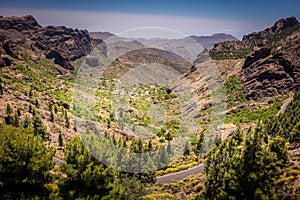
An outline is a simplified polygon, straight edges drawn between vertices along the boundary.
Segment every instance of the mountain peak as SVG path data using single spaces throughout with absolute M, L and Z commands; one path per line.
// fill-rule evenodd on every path
M 262 31 L 252 33 L 244 36 L 243 39 L 244 40 L 248 40 L 253 38 L 258 39 L 263 39 L 270 35 L 272 35 L 275 33 L 281 32 L 281 31 L 289 29 L 293 27 L 299 26 L 300 24 L 294 16 L 291 16 L 293 17 L 278 19 L 280 20 L 276 21 L 274 25 L 270 28 L 268 28 Z
M 275 23 L 271 28 L 272 31 L 275 32 L 289 28 L 294 26 L 299 25 L 299 23 L 297 19 L 293 16 L 288 18 L 282 19 L 280 19 L 276 22 Z
M 27 15 L 25 16 L 18 17 L 16 16 L 4 17 L 0 18 L 0 29 L 6 29 L 4 30 L 14 29 L 18 31 L 31 30 L 35 30 L 41 27 L 36 20 L 32 15 Z

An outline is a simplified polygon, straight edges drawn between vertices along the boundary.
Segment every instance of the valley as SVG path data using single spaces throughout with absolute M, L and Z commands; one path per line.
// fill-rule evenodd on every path
M 0 161 L 0 194 L 3 199 L 141 199 L 297 199 L 300 194 L 300 149 L 299 145 L 300 131 L 299 111 L 300 57 L 300 24 L 295 17 L 280 19 L 270 28 L 244 36 L 241 41 L 227 34 L 215 34 L 211 36 L 192 36 L 180 39 L 148 39 L 119 37 L 108 32 L 91 32 L 59 26 L 41 26 L 33 16 L 0 18 Z

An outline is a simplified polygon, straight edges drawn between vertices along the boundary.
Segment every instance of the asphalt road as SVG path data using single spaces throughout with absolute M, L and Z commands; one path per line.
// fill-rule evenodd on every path
M 172 181 L 174 181 L 181 180 L 190 175 L 198 174 L 204 170 L 204 163 L 200 164 L 191 168 L 181 171 L 157 177 L 157 182 L 155 183 L 168 183 Z
M 198 165 L 188 169 L 181 171 L 157 177 L 157 182 L 155 183 L 166 183 L 170 182 L 174 180 L 181 180 L 190 175 L 197 174 L 203 171 L 204 169 L 204 164 L 202 163 Z M 63 161 L 63 160 L 56 157 L 53 157 L 53 161 L 57 164 L 55 165 L 60 165 Z
M 56 157 L 53 157 L 53 161 L 54 161 L 56 165 L 60 165 L 63 161 L 63 160 Z

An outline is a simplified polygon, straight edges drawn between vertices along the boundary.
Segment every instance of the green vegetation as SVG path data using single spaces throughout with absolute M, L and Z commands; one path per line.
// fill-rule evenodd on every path
M 233 112 L 227 115 L 226 116 L 226 122 L 231 122 L 237 125 L 241 123 L 247 123 L 256 121 L 258 119 L 264 120 L 271 117 L 275 116 L 279 110 L 282 104 L 281 102 L 275 102 L 272 104 L 268 106 L 270 107 L 266 108 L 257 108 L 257 109 L 242 107 L 244 108 L 238 108 Z
M 234 59 L 245 58 L 256 45 L 262 44 L 264 40 L 266 40 L 271 48 L 271 54 L 273 55 L 277 52 L 279 48 L 277 47 L 280 47 L 280 49 L 284 49 L 293 45 L 298 44 L 296 43 L 300 41 L 293 41 L 293 43 L 290 41 L 286 43 L 285 44 L 283 38 L 286 38 L 294 32 L 299 29 L 299 25 L 295 25 L 297 26 L 290 27 L 288 28 L 275 33 L 276 34 L 265 34 L 268 36 L 252 37 L 252 38 L 248 40 L 244 40 L 239 43 L 233 44 L 229 42 L 222 43 L 222 50 L 211 50 L 210 49 L 209 54 L 213 59 L 217 60 Z
M 35 135 L 39 135 L 41 137 L 45 140 L 48 140 L 49 138 L 49 134 L 45 126 L 39 116 L 35 116 L 33 122 L 34 133 Z
M 74 137 L 69 141 L 69 137 L 75 135 L 71 117 L 73 112 L 83 117 L 91 114 L 79 106 L 72 108 L 70 87 L 74 84 L 74 74 L 63 78 L 53 66 L 53 62 L 43 58 L 33 62 L 29 54 L 22 53 L 25 64 L 15 64 L 13 70 L 6 68 L 1 69 L 0 96 L 13 98 L 5 102 L 6 110 L 4 117 L 6 124 L 0 124 L 0 199 L 142 199 L 146 200 L 159 199 L 184 199 L 200 193 L 199 199 L 283 199 L 286 194 L 296 198 L 295 193 L 300 192 L 300 185 L 293 186 L 300 175 L 300 169 L 292 165 L 288 166 L 287 141 L 296 147 L 300 140 L 300 118 L 299 114 L 300 91 L 294 95 L 294 99 L 287 108 L 285 113 L 275 116 L 282 104 L 276 100 L 269 100 L 268 105 L 264 102 L 257 102 L 252 105 L 245 98 L 242 85 L 236 76 L 230 76 L 225 82 L 228 109 L 232 109 L 226 117 L 226 122 L 243 125 L 263 120 L 257 127 L 244 133 L 239 129 L 222 143 L 220 136 L 212 137 L 206 135 L 211 108 L 200 112 L 200 128 L 191 144 L 186 143 L 182 156 L 166 166 L 172 154 L 171 142 L 176 135 L 187 131 L 187 127 L 181 125 L 180 103 L 169 87 L 161 87 L 155 84 L 141 85 L 133 90 L 128 100 L 128 110 L 121 111 L 122 119 L 116 117 L 111 103 L 112 93 L 118 81 L 119 76 L 132 66 L 128 64 L 122 65 L 115 61 L 99 82 L 96 93 L 95 118 L 103 125 L 107 141 L 125 150 L 123 154 L 107 151 L 98 153 L 114 165 L 129 166 L 130 170 L 143 169 L 152 166 L 142 166 L 131 161 L 127 153 L 146 153 L 146 157 L 140 163 L 153 160 L 153 165 L 158 165 L 161 169 L 155 172 L 143 173 L 123 173 L 103 164 L 91 155 L 91 150 L 102 145 L 95 134 L 91 133 L 86 137 Z M 154 184 L 156 176 L 180 171 L 194 166 L 204 161 L 200 156 L 206 155 L 206 150 L 213 146 L 213 150 L 206 156 L 205 181 L 203 174 L 167 184 Z M 250 52 L 251 48 L 234 50 L 228 49 L 220 52 L 210 51 L 213 59 L 240 58 Z M 127 134 L 125 124 L 129 124 L 135 133 L 138 128 L 149 127 L 156 134 L 145 141 Z M 54 166 L 52 159 L 56 152 L 50 146 L 55 147 L 65 161 L 59 166 Z M 290 32 L 277 34 L 272 48 L 276 47 L 276 40 Z M 84 146 L 81 140 L 89 140 L 92 146 Z M 161 120 L 156 117 L 163 109 L 165 113 Z M 199 87 L 195 92 L 200 93 L 205 87 Z M 253 45 L 262 41 L 252 40 Z M 79 102 L 86 106 L 86 102 Z M 208 98 L 208 95 L 200 98 Z
M 2 97 L 4 93 L 4 89 L 2 83 L 0 83 L 0 97 Z
M 54 154 L 54 149 L 49 149 L 44 145 L 41 136 L 35 136 L 34 131 L 31 129 L 18 128 L 10 126 L 4 124 L 0 124 L 0 195 L 1 199 L 16 199 L 47 198 L 49 191 L 47 188 L 47 184 L 51 182 L 51 175 L 49 171 L 53 166 L 52 158 Z
M 52 158 L 54 155 L 54 149 L 45 147 L 43 140 L 40 136 L 35 134 L 34 129 L 30 128 L 19 128 L 0 123 L 0 195 L 1 199 L 75 199 L 79 198 L 108 199 L 138 199 L 145 194 L 145 185 L 153 181 L 151 174 L 133 174 L 118 172 L 111 168 L 105 166 L 94 158 L 86 147 L 83 145 L 78 137 L 73 138 L 66 146 L 65 151 L 65 162 L 59 167 L 55 167 Z M 55 173 L 50 173 L 50 170 L 55 171 Z
M 245 49 L 234 49 L 219 51 L 221 50 L 215 51 L 217 50 L 211 50 L 209 51 L 209 55 L 210 55 L 212 59 L 217 60 L 233 59 L 237 59 L 244 58 L 250 53 L 251 48 L 247 48 Z
M 202 193 L 197 199 L 283 199 L 287 195 L 292 199 L 297 199 L 299 196 L 294 188 L 293 182 L 297 180 L 296 176 L 300 175 L 298 166 L 289 165 L 288 152 L 288 140 L 294 143 L 298 141 L 299 129 L 300 90 L 294 96 L 294 100 L 288 105 L 286 111 L 282 114 L 268 118 L 261 122 L 253 129 L 248 129 L 245 134 L 239 129 L 229 138 L 215 147 L 208 155 L 205 170 L 206 176 Z M 264 115 L 257 117 L 262 119 Z M 270 103 L 277 104 L 275 103 L 270 101 Z
M 226 89 L 227 100 L 227 104 L 228 108 L 232 107 L 240 103 L 245 101 L 246 100 L 245 96 L 243 92 L 243 86 L 238 79 L 238 78 L 235 74 L 234 76 L 227 77 L 229 78 L 225 81 L 224 85 Z
M 268 125 L 268 133 L 273 136 L 280 136 L 291 142 L 299 142 L 300 140 L 300 114 L 299 116 L 300 110 L 300 90 L 297 91 L 295 95 L 294 94 L 293 100 L 287 107 L 284 113 L 272 118 L 266 122 Z
M 63 145 L 63 137 L 61 132 L 59 133 L 58 142 L 60 147 L 64 146 Z
M 269 138 L 267 132 L 262 124 L 260 124 L 253 130 L 249 129 L 246 135 L 243 136 L 242 132 L 238 129 L 231 138 L 228 139 L 212 150 L 208 156 L 206 163 L 205 170 L 206 175 L 205 182 L 205 187 L 202 195 L 197 199 L 273 199 L 276 197 L 275 186 L 275 179 L 279 177 L 281 171 L 280 169 L 286 166 L 288 162 L 286 141 L 282 138 L 278 136 L 274 138 Z

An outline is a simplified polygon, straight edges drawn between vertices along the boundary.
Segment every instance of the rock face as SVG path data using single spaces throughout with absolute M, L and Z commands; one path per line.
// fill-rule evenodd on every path
M 21 46 L 25 48 L 30 48 L 34 51 L 40 51 L 48 58 L 53 58 L 55 63 L 66 69 L 74 69 L 70 62 L 75 60 L 89 53 L 92 48 L 92 43 L 89 35 L 86 30 L 82 30 L 67 28 L 63 26 L 53 26 L 41 27 L 33 17 L 29 15 L 30 16 L 18 17 L 10 17 L 0 18 L 0 50 L 1 54 L 5 53 L 14 58 L 19 57 L 15 47 L 17 46 Z M 1 59 L 9 59 L 6 57 L 1 55 Z M 8 62 L 1 62 L 6 65 Z
M 259 60 L 260 59 L 261 59 L 265 58 L 269 56 L 271 52 L 271 49 L 269 47 L 263 46 L 265 47 L 254 48 L 253 52 L 249 53 L 251 54 L 247 56 L 244 64 L 243 68 L 246 68 L 253 64 L 255 62 Z
M 210 54 L 213 58 L 222 60 L 224 59 L 245 58 L 245 61 L 240 72 L 239 79 L 244 85 L 244 93 L 247 99 L 254 99 L 254 100 L 273 97 L 279 95 L 285 94 L 300 87 L 300 24 L 294 16 L 289 18 L 279 20 L 271 27 L 259 32 L 255 32 L 244 36 L 242 41 L 223 42 L 216 45 Z
M 296 18 L 292 16 L 292 17 L 287 18 L 285 19 L 281 19 L 276 22 L 275 23 L 271 28 L 268 28 L 263 31 L 256 32 L 246 35 L 243 37 L 243 41 L 246 41 L 252 39 L 260 39 L 270 37 L 270 35 L 273 35 L 284 30 L 286 30 L 292 27 L 299 25 L 299 23 Z
M 244 92 L 248 100 L 249 99 L 259 99 L 277 96 L 281 95 L 299 88 L 300 84 L 300 46 L 299 44 L 286 49 L 281 51 L 272 56 L 264 57 L 270 52 L 270 48 L 266 47 L 262 47 L 259 49 L 253 51 L 247 58 L 240 75 L 240 79 L 244 86 Z
M 284 49 L 288 48 L 295 43 L 296 43 L 299 38 L 299 29 L 300 25 L 295 17 L 288 17 L 290 18 L 282 19 L 278 20 L 273 26 L 262 31 L 252 33 L 244 36 L 241 41 L 229 41 L 218 43 L 214 47 L 210 52 L 210 56 L 214 59 L 222 60 L 223 59 L 228 59 L 245 58 L 248 54 L 252 52 L 253 48 L 263 45 L 267 41 L 272 48 L 273 51 L 277 51 L 277 49 Z

